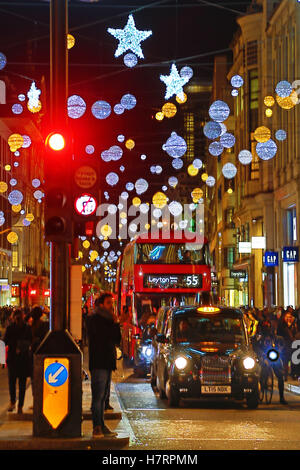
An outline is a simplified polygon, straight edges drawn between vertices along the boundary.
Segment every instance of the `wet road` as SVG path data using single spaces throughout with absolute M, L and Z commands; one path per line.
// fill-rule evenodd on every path
M 158 394 L 152 390 L 149 380 L 137 378 L 127 369 L 126 379 L 116 384 L 123 411 L 131 436 L 130 449 L 161 450 L 171 449 L 182 450 L 237 450 L 300 449 L 300 397 L 286 392 L 286 398 L 289 404 L 285 406 L 279 404 L 278 392 L 274 393 L 271 405 L 260 405 L 257 410 L 248 410 L 246 406 L 232 402 L 194 401 L 183 401 L 178 408 L 168 408 L 166 401 L 159 398 Z

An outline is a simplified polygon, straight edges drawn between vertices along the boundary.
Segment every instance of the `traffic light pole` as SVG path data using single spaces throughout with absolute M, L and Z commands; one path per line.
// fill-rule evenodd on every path
M 64 225 L 64 212 L 69 210 L 71 196 L 71 175 L 67 173 L 71 168 L 72 155 L 70 141 L 64 153 L 59 154 L 56 161 L 46 158 L 50 155 L 45 153 L 46 206 L 47 218 L 51 207 L 52 232 L 45 222 L 45 231 L 48 239 L 51 243 L 51 260 L 50 283 L 51 297 L 50 320 L 50 331 L 39 347 L 34 355 L 33 388 L 34 401 L 33 420 L 33 435 L 37 437 L 68 438 L 81 436 L 82 408 L 82 354 L 68 330 L 68 316 L 70 300 L 69 284 L 70 280 L 70 244 L 72 240 L 72 233 L 67 231 Z M 68 64 L 67 55 L 68 12 L 68 0 L 51 0 L 50 5 L 50 125 L 52 132 L 67 128 L 67 119 Z M 58 188 L 46 182 L 57 178 L 60 182 Z M 56 229 L 61 230 L 60 234 L 57 238 Z M 65 217 L 67 223 L 71 218 Z

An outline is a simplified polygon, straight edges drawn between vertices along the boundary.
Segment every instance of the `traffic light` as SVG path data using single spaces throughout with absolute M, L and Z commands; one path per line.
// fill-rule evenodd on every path
M 76 143 L 74 146 L 75 150 L 74 155 L 72 171 L 72 183 L 73 205 L 73 218 L 76 225 L 76 235 L 92 235 L 94 229 L 93 224 L 96 220 L 96 214 L 97 208 L 100 202 L 99 159 L 93 154 L 88 154 L 85 148 L 81 142 Z
M 45 236 L 47 241 L 62 242 L 71 243 L 73 238 L 72 215 L 72 197 L 71 172 L 73 153 L 72 144 L 72 140 L 69 132 L 65 130 L 56 130 L 48 134 L 45 140 Z

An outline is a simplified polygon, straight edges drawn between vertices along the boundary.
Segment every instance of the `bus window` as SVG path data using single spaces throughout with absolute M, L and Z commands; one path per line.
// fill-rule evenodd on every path
M 208 245 L 194 245 L 191 243 L 175 244 L 169 243 L 162 244 L 144 243 L 136 244 L 135 257 L 135 264 L 190 264 L 197 265 L 210 264 Z

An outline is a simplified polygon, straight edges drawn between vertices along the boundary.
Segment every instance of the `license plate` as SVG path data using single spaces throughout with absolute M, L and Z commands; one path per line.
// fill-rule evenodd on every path
M 205 394 L 230 394 L 231 392 L 231 386 L 225 386 L 217 385 L 215 386 L 202 386 L 201 388 L 201 392 Z

